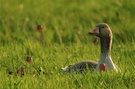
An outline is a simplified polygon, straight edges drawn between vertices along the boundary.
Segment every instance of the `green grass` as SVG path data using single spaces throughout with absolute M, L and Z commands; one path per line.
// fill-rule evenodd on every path
M 135 85 L 135 44 L 135 30 L 134 26 L 135 20 L 134 12 L 135 8 L 135 4 L 133 0 L 128 1 L 126 0 L 115 0 L 111 1 L 105 0 L 104 1 L 98 0 L 36 0 L 38 1 L 30 0 L 12 0 L 0 0 L 0 79 L 0 89 L 134 89 Z M 94 37 L 87 34 L 89 30 L 93 28 L 96 24 L 102 22 L 109 23 L 113 33 L 113 37 L 112 58 L 115 63 L 121 68 L 121 73 L 110 72 L 106 73 L 87 73 L 86 75 L 74 74 L 69 74 L 61 70 L 61 68 L 67 65 L 75 63 L 79 61 L 86 60 L 90 59 L 91 60 L 97 61 L 99 57 L 100 51 L 99 45 L 92 44 L 92 38 Z M 32 56 L 33 60 L 32 63 L 26 63 L 24 59 L 28 56 Z M 25 69 L 24 76 L 16 72 L 22 67 Z M 37 31 L 35 27 L 42 24 L 43 28 L 42 32 Z M 9 72 L 14 72 L 10 75 Z

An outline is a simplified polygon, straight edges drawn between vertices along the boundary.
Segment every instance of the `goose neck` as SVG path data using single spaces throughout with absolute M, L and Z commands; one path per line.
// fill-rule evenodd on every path
M 100 40 L 101 46 L 101 53 L 108 54 L 110 54 L 111 51 L 112 39 L 111 37 L 106 37 L 102 38 L 101 36 Z

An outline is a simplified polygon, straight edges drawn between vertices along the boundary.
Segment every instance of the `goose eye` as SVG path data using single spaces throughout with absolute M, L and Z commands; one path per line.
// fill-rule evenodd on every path
M 103 25 L 102 28 L 105 28 Z

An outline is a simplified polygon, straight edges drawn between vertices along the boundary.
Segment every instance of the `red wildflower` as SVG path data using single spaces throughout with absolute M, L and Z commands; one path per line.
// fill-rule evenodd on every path
M 105 64 L 100 64 L 100 67 L 99 65 L 100 72 L 107 70 L 106 69 Z
M 42 29 L 42 25 L 37 25 L 36 29 L 39 31 L 43 30 Z
M 31 56 L 27 56 L 25 61 L 29 63 L 33 62 L 32 61 L 32 57 Z
M 24 75 L 24 68 L 22 67 L 21 66 L 20 70 L 19 70 L 21 75 Z
M 98 44 L 98 38 L 96 36 L 94 39 L 93 37 L 93 42 L 95 45 Z

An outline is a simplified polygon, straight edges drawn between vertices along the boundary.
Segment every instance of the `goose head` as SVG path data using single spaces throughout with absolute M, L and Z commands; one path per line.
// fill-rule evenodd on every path
M 100 23 L 96 25 L 94 29 L 89 32 L 90 35 L 94 35 L 100 37 L 98 38 L 105 37 L 111 37 L 112 35 L 111 29 L 110 28 L 108 24 L 104 23 Z

